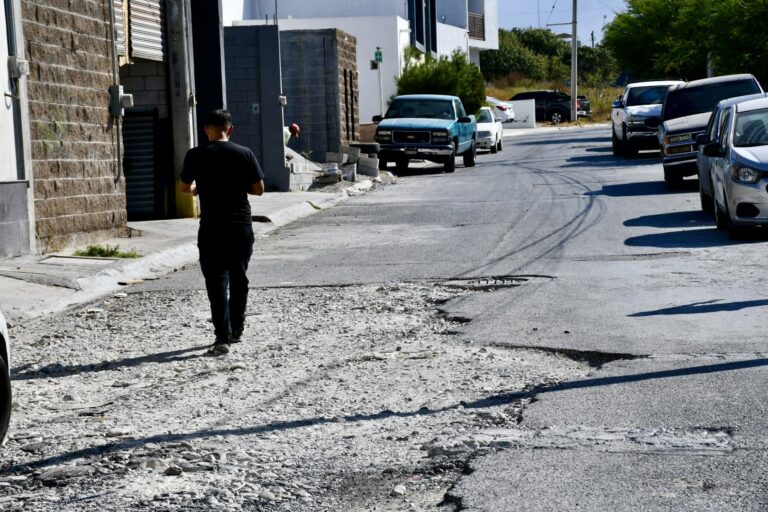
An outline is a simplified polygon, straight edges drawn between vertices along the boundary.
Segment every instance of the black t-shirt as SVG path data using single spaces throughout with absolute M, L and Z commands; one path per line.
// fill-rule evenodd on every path
M 180 179 L 188 185 L 196 181 L 201 211 L 201 227 L 222 227 L 245 224 L 251 225 L 251 210 L 247 195 L 250 185 L 264 179 L 264 174 L 252 150 L 229 141 L 215 141 L 201 147 L 192 148 L 186 154 Z

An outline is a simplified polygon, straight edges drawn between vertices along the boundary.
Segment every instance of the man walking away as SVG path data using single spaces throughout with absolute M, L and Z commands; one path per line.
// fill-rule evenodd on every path
M 185 157 L 179 187 L 181 192 L 199 196 L 201 212 L 198 236 L 199 259 L 210 303 L 215 335 L 215 342 L 208 352 L 214 356 L 229 353 L 229 344 L 239 342 L 243 333 L 248 293 L 247 267 L 252 254 L 254 239 L 248 194 L 260 196 L 264 193 L 264 174 L 254 154 L 250 149 L 229 141 L 233 128 L 231 114 L 225 110 L 216 110 L 209 113 L 204 126 L 209 143 L 189 150 Z

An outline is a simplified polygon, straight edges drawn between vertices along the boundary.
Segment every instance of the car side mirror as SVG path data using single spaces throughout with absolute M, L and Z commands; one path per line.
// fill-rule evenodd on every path
M 621 100 L 617 100 L 612 103 L 612 108 L 623 108 L 623 103 Z
M 710 143 L 711 142 L 709 139 L 709 134 L 705 133 L 701 133 L 703 134 L 699 134 L 696 138 L 696 142 L 697 146 L 704 146 Z
M 648 119 L 647 119 L 645 123 L 646 127 L 653 129 L 658 129 L 661 124 L 661 120 L 658 118 L 653 117 Z
M 467 116 L 462 116 L 458 118 L 458 122 L 461 123 L 471 123 L 472 121 L 471 117 Z
M 703 151 L 705 156 L 710 157 L 721 157 L 725 155 L 718 143 L 709 143 L 704 146 Z
M 374 115 L 372 119 L 373 123 L 378 123 L 382 121 L 382 116 L 380 115 Z

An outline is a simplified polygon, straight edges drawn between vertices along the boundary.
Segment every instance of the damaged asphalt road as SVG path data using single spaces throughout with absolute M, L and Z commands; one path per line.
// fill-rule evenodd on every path
M 250 271 L 249 339 L 222 359 L 202 356 L 212 337 L 199 268 L 189 268 L 130 289 L 127 297 L 110 297 L 52 318 L 13 328 L 15 409 L 0 478 L 0 503 L 4 510 L 324 510 L 335 511 L 464 510 L 479 511 L 620 510 L 766 510 L 767 351 L 763 320 L 768 302 L 763 268 L 768 239 L 762 233 L 738 243 L 729 241 L 699 209 L 695 186 L 667 192 L 656 154 L 627 160 L 612 157 L 606 128 L 586 128 L 511 139 L 497 155 L 480 155 L 477 166 L 449 174 L 420 172 L 258 239 Z

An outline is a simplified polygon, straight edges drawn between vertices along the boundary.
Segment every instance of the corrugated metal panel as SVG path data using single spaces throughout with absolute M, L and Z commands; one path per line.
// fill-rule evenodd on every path
M 130 26 L 131 56 L 150 60 L 165 61 L 165 2 L 161 0 L 129 0 Z
M 124 2 L 121 0 L 114 0 L 114 15 L 115 23 L 118 55 L 127 56 L 126 49 L 126 37 L 124 9 Z
M 131 113 L 125 115 L 123 127 L 124 155 L 124 166 L 126 185 L 127 212 L 129 220 L 140 220 L 154 218 L 156 211 L 156 184 L 155 169 L 156 165 L 155 144 L 155 130 L 156 116 L 152 113 L 143 114 Z

